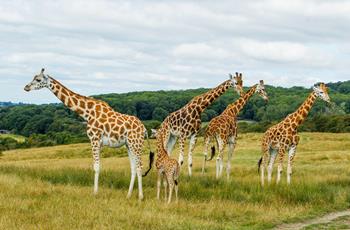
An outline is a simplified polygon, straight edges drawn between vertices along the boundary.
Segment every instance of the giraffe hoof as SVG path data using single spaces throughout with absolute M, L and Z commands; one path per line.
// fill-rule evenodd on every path
M 181 160 L 180 165 L 183 165 L 183 161 L 182 162 Z
M 192 167 L 192 163 L 188 166 Z

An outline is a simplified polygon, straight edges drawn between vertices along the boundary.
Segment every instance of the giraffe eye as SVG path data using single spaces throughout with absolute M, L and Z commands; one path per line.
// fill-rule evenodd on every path
M 40 80 L 38 79 L 35 80 L 38 82 L 40 82 Z

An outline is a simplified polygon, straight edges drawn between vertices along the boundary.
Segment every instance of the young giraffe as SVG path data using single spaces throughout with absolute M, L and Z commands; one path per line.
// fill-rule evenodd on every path
M 156 132 L 157 142 L 157 154 L 156 167 L 158 172 L 157 187 L 157 199 L 160 199 L 160 191 L 161 183 L 165 176 L 164 184 L 165 194 L 165 201 L 167 198 L 167 183 L 169 186 L 169 192 L 168 203 L 172 202 L 171 201 L 173 188 L 175 188 L 176 203 L 178 200 L 178 179 L 180 172 L 180 166 L 178 162 L 174 159 L 169 156 L 166 151 L 164 145 L 164 131 L 161 129 Z
M 261 80 L 260 83 L 253 86 L 243 95 L 237 100 L 233 103 L 228 106 L 220 115 L 212 119 L 209 124 L 205 132 L 204 142 L 205 144 L 204 160 L 203 161 L 202 173 L 204 173 L 206 161 L 210 161 L 214 157 L 215 153 L 215 146 L 212 147 L 212 154 L 210 159 L 207 159 L 208 149 L 211 139 L 215 139 L 218 146 L 219 152 L 216 162 L 216 176 L 217 180 L 222 174 L 223 166 L 223 151 L 228 143 L 229 147 L 227 163 L 227 178 L 229 179 L 231 168 L 231 161 L 234 149 L 236 143 L 237 131 L 237 116 L 247 102 L 254 93 L 258 93 L 263 99 L 267 101 L 268 99 L 263 80 Z
M 295 154 L 297 146 L 299 142 L 299 137 L 297 134 L 297 129 L 300 124 L 304 121 L 312 107 L 317 98 L 318 97 L 327 102 L 330 103 L 330 99 L 328 94 L 328 90 L 324 83 L 320 83 L 319 87 L 314 85 L 313 90 L 304 102 L 295 112 L 288 115 L 284 120 L 277 124 L 269 128 L 265 133 L 262 139 L 262 156 L 258 163 L 259 169 L 262 164 L 261 171 L 261 185 L 264 186 L 264 171 L 268 163 L 268 183 L 271 183 L 271 178 L 273 167 L 274 162 L 277 155 L 278 155 L 279 159 L 277 174 L 277 183 L 279 183 L 283 165 L 282 166 L 284 156 L 286 151 L 288 151 L 287 179 L 287 183 L 290 184 L 292 171 L 292 164 Z
M 126 144 L 130 161 L 131 171 L 131 180 L 127 197 L 130 197 L 133 189 L 136 173 L 138 178 L 139 199 L 143 199 L 142 182 L 142 166 L 141 157 L 144 141 L 144 137 L 146 133 L 146 129 L 142 123 L 138 118 L 116 112 L 105 102 L 89 97 L 82 96 L 71 91 L 56 80 L 48 75 L 44 75 L 44 69 L 42 69 L 40 74 L 36 75 L 32 81 L 24 88 L 25 91 L 38 90 L 44 88 L 48 88 L 60 100 L 73 111 L 80 115 L 83 119 L 87 121 L 87 134 L 91 143 L 94 163 L 93 168 L 95 172 L 94 185 L 94 193 L 96 194 L 98 190 L 98 183 L 100 168 L 100 151 L 103 145 L 114 147 L 119 147 Z
M 188 168 L 189 176 L 193 175 L 192 174 L 192 154 L 196 141 L 196 136 L 200 129 L 201 125 L 201 113 L 216 99 L 229 89 L 231 86 L 240 95 L 242 92 L 242 86 L 241 77 L 237 72 L 234 78 L 230 73 L 230 79 L 224 82 L 215 88 L 205 93 L 194 98 L 187 104 L 182 108 L 172 113 L 167 117 L 166 117 L 161 126 L 161 128 L 164 132 L 164 147 L 166 145 L 167 153 L 170 154 L 176 142 L 177 137 L 179 137 L 179 142 L 180 150 L 179 161 L 181 166 L 183 164 L 184 156 L 184 146 L 186 138 L 190 137 L 190 142 L 188 158 Z

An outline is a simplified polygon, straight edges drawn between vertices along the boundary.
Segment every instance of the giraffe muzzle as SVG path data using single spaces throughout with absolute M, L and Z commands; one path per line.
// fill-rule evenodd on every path
M 25 91 L 29 92 L 31 90 L 29 85 L 26 85 L 24 88 Z

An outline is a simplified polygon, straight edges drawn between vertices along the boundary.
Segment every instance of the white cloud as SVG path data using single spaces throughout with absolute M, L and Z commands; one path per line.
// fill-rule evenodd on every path
M 200 2 L 187 0 L 171 1 L 150 0 L 122 1 L 103 0 L 73 1 L 64 0 L 56 1 L 32 0 L 0 1 L 0 101 L 22 101 L 38 103 L 55 101 L 54 96 L 45 92 L 25 94 L 22 89 L 43 66 L 50 75 L 82 94 L 88 95 L 112 92 L 125 92 L 137 90 L 149 90 L 212 87 L 227 79 L 228 72 L 243 71 L 245 85 L 256 83 L 257 79 L 264 78 L 267 84 L 288 86 L 299 85 L 308 87 L 316 81 L 336 81 L 349 79 L 348 68 L 350 64 L 350 32 L 348 25 L 350 14 L 350 3 L 346 1 L 301 0 L 289 1 L 268 0 L 264 1 L 238 1 L 224 0 L 219 2 L 204 0 Z

